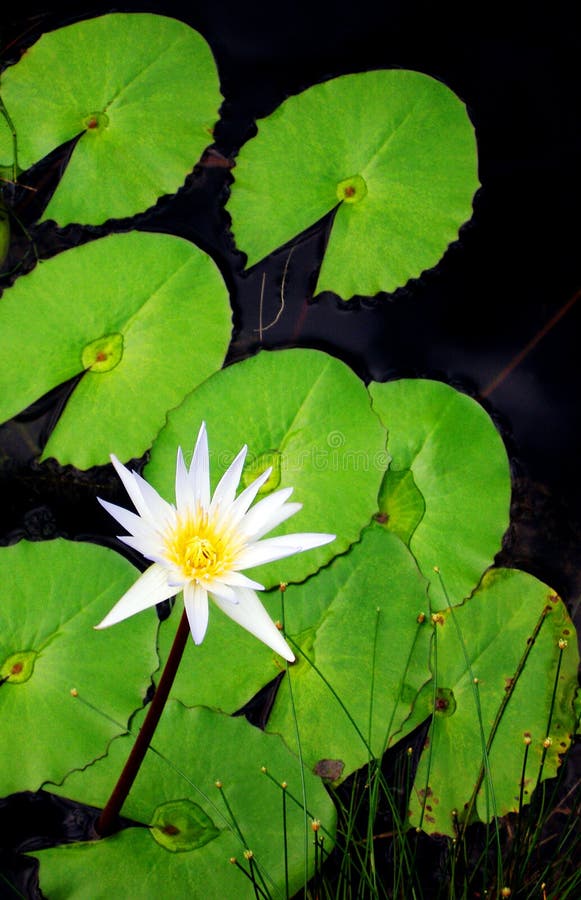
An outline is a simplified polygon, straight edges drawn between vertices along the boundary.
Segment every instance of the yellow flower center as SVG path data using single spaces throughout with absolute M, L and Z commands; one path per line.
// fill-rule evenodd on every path
M 180 568 L 187 579 L 197 581 L 208 581 L 220 576 L 229 571 L 240 548 L 240 543 L 224 524 L 219 522 L 215 523 L 208 522 L 206 515 L 200 515 L 180 521 L 166 542 L 167 557 Z
M 187 542 L 184 550 L 183 563 L 184 569 L 189 571 L 193 577 L 204 577 L 208 571 L 215 569 L 218 559 L 218 555 L 211 541 L 206 538 L 196 536 Z

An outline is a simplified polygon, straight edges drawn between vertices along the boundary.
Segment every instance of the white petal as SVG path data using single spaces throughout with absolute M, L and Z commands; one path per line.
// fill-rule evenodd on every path
M 208 598 L 206 590 L 197 584 L 191 582 L 185 585 L 183 592 L 185 607 L 192 636 L 196 644 L 201 644 L 204 638 L 207 628 L 209 615 L 208 602 Z
M 158 493 L 154 488 L 139 475 L 123 466 L 115 456 L 111 454 L 111 460 L 117 472 L 139 515 L 153 527 L 162 528 L 168 518 L 173 512 L 173 508 Z
M 129 510 L 97 497 L 99 503 L 123 528 L 136 537 L 143 539 L 151 538 L 156 532 L 149 523 L 149 522 Z
M 210 511 L 214 511 L 219 507 L 226 509 L 233 503 L 240 480 L 247 452 L 246 444 L 240 451 L 221 478 L 215 490 L 210 506 Z
M 117 538 L 128 546 L 136 550 L 147 559 L 153 562 L 158 563 L 165 569 L 168 569 L 169 564 L 164 555 L 165 549 L 160 539 L 155 537 L 140 537 L 129 535 L 118 535 Z
M 120 599 L 105 618 L 95 628 L 100 629 L 115 624 L 176 594 L 176 588 L 168 584 L 166 571 L 160 566 L 155 564 L 148 568 Z
M 254 591 L 247 589 L 241 588 L 237 591 L 240 602 L 235 605 L 216 597 L 214 601 L 224 613 L 272 649 L 290 662 L 294 661 L 295 657 L 282 635 L 270 618 Z
M 253 539 L 257 540 L 261 538 L 266 534 L 271 531 L 277 526 L 298 512 L 302 509 L 302 503 L 287 503 L 277 513 L 273 513 L 269 520 L 264 523 L 263 527 L 259 528 L 253 535 Z
M 243 587 L 258 590 L 264 590 L 264 585 L 261 584 L 251 579 L 241 572 L 233 571 L 225 575 L 221 575 L 220 579 L 223 584 L 233 587 Z
M 207 510 L 210 502 L 210 488 L 209 455 L 207 435 L 205 423 L 202 422 L 190 464 L 189 475 L 190 487 L 193 494 L 193 506 L 200 506 L 202 509 Z
M 255 539 L 264 535 L 278 524 L 300 510 L 302 504 L 286 504 L 286 501 L 292 492 L 292 488 L 287 488 L 264 497 L 249 510 L 240 524 L 240 529 L 248 538 Z
M 219 580 L 204 582 L 203 586 L 212 597 L 212 598 L 219 597 L 227 602 L 234 603 L 238 603 L 237 592 L 235 588 L 226 584 L 221 579 Z
M 268 479 L 272 471 L 272 467 L 269 467 L 245 489 L 243 490 L 230 507 L 229 514 L 231 520 L 235 523 L 243 517 L 254 500 L 258 492 L 262 486 Z
M 318 547 L 328 543 L 335 539 L 335 535 L 320 533 L 296 533 L 263 540 L 257 543 L 248 545 L 241 553 L 236 560 L 236 569 L 250 568 L 280 559 L 291 555 Z
M 175 484 L 175 493 L 176 507 L 179 511 L 183 509 L 188 505 L 191 495 L 191 490 L 189 482 L 188 473 L 185 463 L 181 447 L 178 447 L 177 454 Z
M 144 501 L 138 486 L 135 482 L 134 473 L 125 467 L 114 454 L 110 454 L 110 458 L 113 465 L 137 511 L 139 515 L 150 521 L 149 511 Z
M 150 519 L 160 531 L 175 520 L 175 508 L 163 498 L 160 495 L 150 484 L 137 473 L 133 473 L 133 477 L 146 505 L 150 515 Z

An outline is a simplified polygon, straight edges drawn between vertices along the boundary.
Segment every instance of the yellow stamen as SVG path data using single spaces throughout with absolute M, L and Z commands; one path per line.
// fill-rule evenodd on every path
M 177 527 L 167 538 L 166 547 L 168 558 L 180 568 L 187 579 L 194 581 L 208 581 L 218 577 L 231 570 L 236 557 L 241 548 L 241 542 L 223 522 L 209 522 L 206 514 L 199 514 L 178 522 Z

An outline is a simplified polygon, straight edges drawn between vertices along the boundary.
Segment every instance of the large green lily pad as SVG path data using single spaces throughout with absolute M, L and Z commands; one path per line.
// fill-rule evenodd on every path
M 451 604 L 458 603 L 469 595 L 500 549 L 503 535 L 509 523 L 511 485 L 509 464 L 504 444 L 491 419 L 476 401 L 441 382 L 417 379 L 404 379 L 369 386 L 373 407 L 388 430 L 388 449 L 392 459 L 380 493 L 380 513 L 385 519 L 385 527 L 396 532 L 409 546 L 423 574 L 431 580 L 430 591 L 432 610 L 446 608 L 448 604 L 440 580 L 434 577 L 433 566 L 439 566 Z
M 309 765 L 315 767 L 323 760 L 341 761 L 341 779 L 367 763 L 371 754 L 379 759 L 387 748 L 409 732 L 405 723 L 410 716 L 419 690 L 430 677 L 428 665 L 430 630 L 424 618 L 427 606 L 426 583 L 419 573 L 414 559 L 399 538 L 373 525 L 357 545 L 304 585 L 290 586 L 285 595 L 285 624 L 287 631 L 308 659 L 301 657 L 289 670 L 303 754 Z M 267 728 L 282 735 L 291 747 L 296 746 L 296 732 L 288 682 L 285 678 L 281 683 Z M 310 606 L 322 611 L 316 621 Z
M 140 456 L 150 445 L 164 422 L 166 411 L 177 404 L 193 388 L 221 366 L 230 340 L 231 316 L 227 290 L 216 265 L 205 253 L 181 238 L 163 234 L 134 232 L 111 235 L 71 249 L 43 262 L 5 291 L 0 302 L 0 422 L 12 417 L 50 389 L 82 373 L 44 449 L 43 458 L 54 456 L 63 464 L 71 463 L 81 469 L 107 462 L 112 451 L 123 460 Z
M 484 821 L 519 810 L 526 742 L 530 740 L 522 789 L 522 802 L 527 804 L 538 780 L 554 776 L 575 728 L 573 699 L 577 686 L 578 651 L 575 630 L 562 601 L 545 584 L 519 570 L 489 570 L 476 593 L 461 606 L 441 613 L 437 626 L 436 709 L 428 743 L 419 763 L 410 804 L 410 823 L 432 833 L 454 834 L 452 811 L 456 809 L 460 823 L 470 815 L 469 802 L 478 788 L 477 802 L 471 816 Z M 483 772 L 483 741 L 489 745 L 490 779 Z M 551 704 L 560 654 L 562 656 L 552 713 Z M 481 710 L 483 737 L 479 725 L 478 702 Z
M 313 817 L 320 820 L 326 848 L 331 850 L 335 826 L 335 809 L 320 780 L 305 771 L 306 815 L 303 809 L 300 765 L 278 737 L 265 734 L 241 719 L 233 719 L 207 709 L 186 710 L 181 704 L 169 701 L 152 741 L 157 752 L 148 753 L 124 807 L 124 814 L 149 827 L 132 827 L 103 840 L 50 849 L 34 854 L 40 861 L 40 883 L 44 894 L 54 900 L 87 897 L 87 884 L 91 884 L 91 898 L 138 897 L 142 900 L 164 897 L 203 896 L 211 900 L 255 898 L 253 885 L 230 860 L 234 858 L 248 870 L 244 850 L 252 850 L 254 864 L 270 896 L 285 896 L 284 851 L 281 781 L 287 781 L 286 833 L 287 837 L 289 895 L 293 895 L 313 871 L 313 835 L 310 826 Z M 82 773 L 74 773 L 56 792 L 102 808 L 129 753 L 132 741 L 129 735 L 113 742 L 107 757 Z M 237 825 L 234 829 L 226 803 L 230 806 Z M 273 783 L 261 767 L 265 767 L 278 783 Z
M 475 135 L 464 106 L 457 96 L 439 81 L 415 71 L 383 70 L 341 76 L 311 87 L 286 101 L 259 125 L 258 135 L 241 148 L 234 171 L 235 179 L 227 206 L 237 244 L 247 255 L 249 267 L 337 208 L 315 292 L 330 290 L 347 299 L 356 294 L 373 295 L 381 291 L 392 291 L 436 264 L 472 212 L 471 200 L 478 186 Z
M 60 226 L 73 222 L 99 224 L 108 219 L 130 216 L 151 206 L 160 196 L 176 192 L 210 142 L 221 101 L 218 75 L 211 52 L 201 35 L 182 22 L 163 16 L 141 13 L 116 13 L 82 21 L 43 35 L 17 62 L 1 74 L 2 98 L 17 131 L 18 166 L 24 171 L 68 140 L 78 137 L 72 156 L 43 217 L 56 220 Z M 0 159 L 4 165 L 12 162 L 12 147 L 4 130 L 0 132 Z
M 285 631 L 301 652 L 280 683 L 267 728 L 282 735 L 289 746 L 296 747 L 296 728 L 287 679 L 291 680 L 303 756 L 310 769 L 323 759 L 339 760 L 342 779 L 369 760 L 369 747 L 376 757 L 407 732 L 406 723 L 420 687 L 429 679 L 429 625 L 418 621 L 418 615 L 427 612 L 426 584 L 408 550 L 396 536 L 373 524 L 351 550 L 301 585 L 289 585 L 284 595 Z M 216 610 L 203 646 L 187 648 L 171 694 L 187 705 L 212 704 L 232 712 L 249 700 L 257 690 L 282 672 L 281 660 Z M 160 630 L 160 657 L 166 660 L 179 616 L 176 611 Z M 280 592 L 271 592 L 262 598 L 273 619 L 281 619 Z M 236 658 L 236 679 L 223 678 L 228 658 Z M 343 702 L 342 707 L 323 678 L 327 680 Z
M 109 740 L 123 731 L 131 714 L 140 707 L 158 663 L 155 644 L 157 619 L 153 611 L 105 632 L 94 631 L 94 626 L 135 579 L 137 570 L 121 556 L 98 546 L 60 540 L 37 543 L 24 542 L 0 550 L 0 568 L 3 598 L 0 610 L 0 717 L 4 763 L 0 770 L 0 795 L 27 790 L 37 790 L 45 780 L 59 781 L 73 768 L 84 766 L 105 752 Z
M 363 383 L 345 364 L 320 351 L 296 349 L 263 353 L 218 372 L 189 395 L 177 410 L 173 410 L 154 444 L 145 475 L 167 499 L 174 492 L 176 448 L 180 444 L 189 458 L 201 420 L 207 422 L 212 480 L 214 485 L 245 443 L 250 448 L 241 481 L 246 485 L 270 465 L 274 473 L 265 488 L 269 490 L 293 486 L 292 500 L 303 503 L 303 509 L 271 534 L 302 532 L 336 533 L 336 540 L 325 546 L 252 570 L 252 577 L 268 587 L 287 581 L 301 581 L 357 540 L 377 509 L 377 493 L 386 464 L 385 432 L 372 408 Z

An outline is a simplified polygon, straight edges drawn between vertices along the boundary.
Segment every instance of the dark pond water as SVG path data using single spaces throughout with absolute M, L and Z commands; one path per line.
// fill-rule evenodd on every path
M 419 2 L 361 3 L 254 4 L 203 1 L 186 6 L 173 3 L 122 4 L 115 9 L 159 12 L 185 20 L 204 35 L 216 56 L 225 100 L 214 153 L 208 154 L 178 196 L 137 219 L 140 228 L 173 232 L 196 242 L 215 258 L 230 288 L 235 312 L 235 332 L 228 357 L 231 362 L 259 349 L 259 300 L 264 276 L 263 318 L 271 322 L 279 312 L 281 283 L 289 251 L 283 248 L 249 273 L 243 273 L 243 258 L 233 247 L 222 206 L 236 150 L 252 132 L 254 119 L 272 111 L 285 97 L 329 76 L 372 68 L 397 67 L 416 69 L 441 79 L 465 100 L 478 136 L 482 188 L 476 198 L 474 217 L 436 269 L 392 295 L 356 299 L 347 304 L 326 293 L 311 301 L 313 278 L 321 259 L 328 222 L 319 223 L 296 245 L 285 281 L 285 307 L 275 326 L 262 334 L 263 347 L 320 347 L 346 361 L 365 381 L 422 375 L 443 380 L 479 398 L 498 424 L 513 460 L 514 485 L 513 524 L 499 561 L 525 569 L 551 584 L 564 598 L 579 624 L 581 509 L 580 449 L 581 337 L 581 254 L 579 250 L 579 212 L 581 205 L 581 127 L 579 117 L 579 33 L 574 30 L 572 4 L 553 4 L 549 13 L 518 15 L 509 4 L 475 13 L 470 5 Z M 113 541 L 113 527 L 93 500 L 105 481 L 115 484 L 107 468 L 82 473 L 34 460 L 67 393 L 65 387 L 0 429 L 0 543 L 62 536 Z M 34 797 L 14 798 L 0 807 L 0 844 L 17 849 L 39 839 L 84 832 L 83 813 Z M 111 10 L 107 4 L 69 6 L 21 5 L 2 24 L 2 44 L 9 60 L 24 40 L 77 17 Z M 42 257 L 102 233 L 100 229 L 34 227 L 38 201 L 24 192 L 7 192 L 23 222 L 29 227 Z M 22 862 L 10 857 L 5 863 L 26 896 L 34 894 Z M 35 173 L 38 186 L 44 190 L 58 176 L 58 157 Z M 27 238 L 16 228 L 8 266 L 22 260 L 28 250 Z

